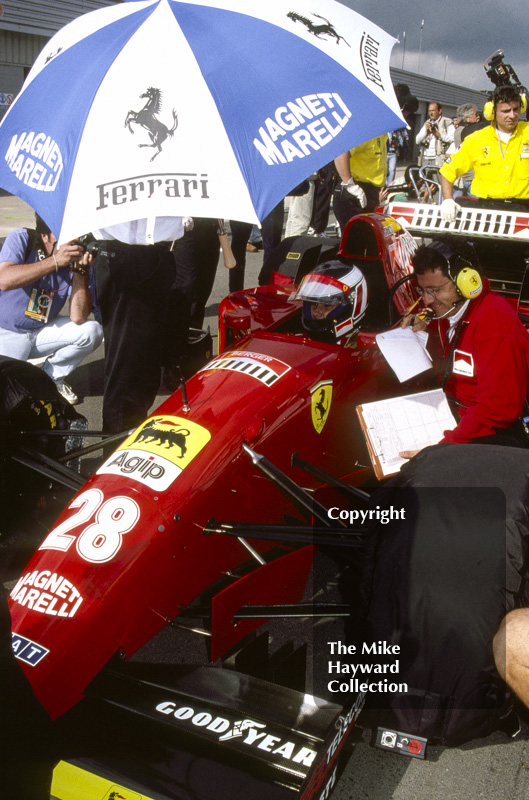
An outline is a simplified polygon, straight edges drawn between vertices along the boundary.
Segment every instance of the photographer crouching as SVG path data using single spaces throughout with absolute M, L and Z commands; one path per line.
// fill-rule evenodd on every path
M 79 400 L 65 379 L 82 361 L 100 345 L 103 335 L 102 326 L 96 321 L 87 319 L 92 309 L 92 300 L 88 284 L 89 270 L 93 259 L 79 241 L 68 242 L 58 247 L 56 238 L 44 221 L 36 216 L 36 230 L 20 228 L 9 233 L 0 252 L 0 354 L 25 361 L 32 358 L 47 357 L 41 369 L 55 382 L 61 396 L 73 405 Z M 59 316 L 69 296 L 69 316 Z

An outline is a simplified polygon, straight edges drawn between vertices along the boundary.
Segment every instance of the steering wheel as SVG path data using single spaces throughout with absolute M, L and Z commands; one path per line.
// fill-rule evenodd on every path
M 394 297 L 397 290 L 405 283 L 416 278 L 416 276 L 413 272 L 399 279 L 391 288 L 389 294 L 389 317 L 391 327 L 396 321 L 396 310 L 394 304 Z

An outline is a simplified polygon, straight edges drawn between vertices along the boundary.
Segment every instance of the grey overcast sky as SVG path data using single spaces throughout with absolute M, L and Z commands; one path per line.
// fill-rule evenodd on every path
M 505 62 L 512 64 L 522 84 L 529 86 L 529 49 L 527 43 L 529 28 L 529 5 L 527 0 L 507 0 L 503 3 L 487 0 L 380 0 L 341 0 L 341 2 L 371 20 L 400 41 L 393 49 L 391 65 L 474 89 L 490 89 L 492 85 L 485 73 L 483 62 L 498 48 L 504 49 Z M 421 37 L 421 20 L 424 24 Z

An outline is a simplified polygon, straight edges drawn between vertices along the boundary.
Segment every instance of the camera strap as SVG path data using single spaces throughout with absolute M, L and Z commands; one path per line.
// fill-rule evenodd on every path
M 37 254 L 37 260 L 42 261 L 48 256 L 42 244 L 42 239 L 40 246 L 36 244 L 37 240 L 37 231 L 29 228 L 25 228 L 28 238 L 27 246 L 25 251 L 23 263 L 28 263 L 29 256 L 34 249 Z

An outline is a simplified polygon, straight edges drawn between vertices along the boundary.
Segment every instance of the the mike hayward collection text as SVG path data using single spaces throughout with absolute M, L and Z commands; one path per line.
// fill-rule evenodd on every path
M 390 644 L 382 639 L 375 642 L 363 642 L 359 645 L 353 644 L 346 644 L 340 641 L 332 641 L 328 642 L 330 656 L 337 656 L 341 658 L 328 658 L 328 674 L 334 677 L 327 684 L 328 691 L 335 693 L 364 692 L 399 693 L 408 693 L 408 687 L 406 683 L 393 682 L 387 678 L 381 678 L 377 680 L 370 680 L 373 676 L 388 675 L 398 675 L 400 668 L 399 658 L 390 658 L 400 654 L 400 645 Z M 361 660 L 353 662 L 344 659 L 344 657 L 353 656 Z M 370 656 L 376 659 L 371 661 Z

